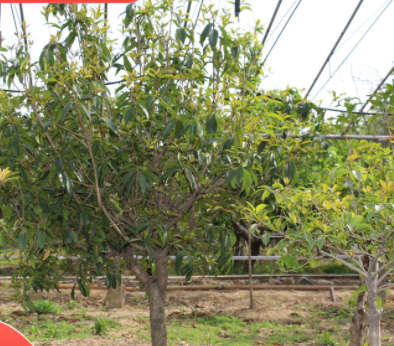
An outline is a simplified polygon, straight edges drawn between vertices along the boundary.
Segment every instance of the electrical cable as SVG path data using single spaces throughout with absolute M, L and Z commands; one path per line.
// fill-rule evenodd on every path
M 22 26 L 22 21 L 18 13 L 17 8 L 15 3 L 13 3 L 17 19 L 19 20 L 19 24 Z
M 390 2 L 390 0 L 387 0 L 385 4 L 384 4 L 377 10 L 366 20 L 345 40 L 337 49 L 335 52 L 335 53 L 339 51 L 359 30 L 369 21 L 383 8 L 387 5 L 386 4 Z
M 267 37 L 270 31 L 275 19 L 280 7 L 282 3 L 282 0 L 278 0 L 278 2 L 275 9 L 270 21 L 270 22 L 264 36 L 261 44 L 264 46 L 267 39 Z M 259 55 L 261 51 L 261 48 L 258 55 Z
M 204 0 L 201 0 L 201 1 L 197 15 L 194 26 L 193 25 L 193 29 L 194 31 L 197 25 L 198 21 L 198 20 L 201 10 Z
M 329 78 L 325 83 L 315 95 L 312 99 L 312 101 L 316 98 L 319 93 L 323 90 L 325 86 L 329 83 L 332 78 L 338 71 L 343 65 L 349 57 L 358 46 L 364 38 L 372 28 L 382 15 L 387 9 L 392 2 L 394 0 L 390 0 L 386 7 L 383 10 L 370 26 L 364 34 L 345 58 L 341 63 L 337 69 L 335 70 L 333 74 L 331 74 Z
M 328 56 L 324 62 L 323 65 L 315 78 L 312 83 L 305 96 L 304 95 L 304 99 L 308 99 L 307 98 L 315 85 L 321 74 L 329 61 L 331 57 L 334 53 L 341 40 L 349 27 L 354 18 L 362 4 L 364 0 L 360 0 L 347 23 L 341 33 L 339 37 L 333 47 Z
M 291 19 L 294 14 L 298 8 L 302 1 L 303 0 L 299 0 L 298 4 L 297 5 L 286 22 L 284 26 L 278 36 L 274 43 L 269 52 L 265 58 L 263 62 L 263 66 L 264 65 L 266 61 L 276 44 L 287 26 Z
M 276 31 L 279 27 L 280 25 L 287 16 L 288 14 L 297 2 L 299 0 L 295 0 L 288 10 L 279 22 L 271 34 L 267 39 L 266 42 L 268 42 L 272 37 Z
M 19 36 L 19 34 L 16 21 L 15 16 L 12 5 L 12 3 L 10 3 L 10 5 L 12 13 L 14 23 L 17 35 L 18 34 Z

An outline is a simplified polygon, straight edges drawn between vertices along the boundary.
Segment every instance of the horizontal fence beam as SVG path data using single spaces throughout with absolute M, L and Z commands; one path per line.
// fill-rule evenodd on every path
M 273 261 L 280 260 L 282 256 L 250 256 L 251 260 L 268 261 Z M 236 260 L 245 261 L 249 259 L 249 256 L 234 256 L 229 260 Z M 69 256 L 69 257 L 61 255 L 57 258 L 61 260 L 68 259 L 81 259 L 81 257 L 75 256 Z M 347 259 L 351 258 L 350 256 L 346 255 L 338 255 L 337 258 L 342 259 Z M 145 259 L 143 258 L 149 259 L 149 256 L 133 256 L 137 259 Z M 9 259 L 16 259 L 20 257 L 19 255 L 13 255 L 9 257 L 11 258 Z M 175 260 L 177 256 L 169 256 L 167 257 L 171 260 Z M 4 256 L 0 256 L 0 259 L 4 259 Z M 184 256 L 184 260 L 185 259 L 189 258 L 186 256 Z M 352 256 L 355 257 L 359 257 L 357 256 Z

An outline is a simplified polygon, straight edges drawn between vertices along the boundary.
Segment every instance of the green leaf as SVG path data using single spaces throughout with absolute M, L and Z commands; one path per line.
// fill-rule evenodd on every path
M 75 238 L 74 233 L 71 229 L 66 228 L 64 232 L 64 242 L 69 245 L 72 246 L 73 246 L 75 242 Z
M 293 160 L 291 160 L 286 164 L 285 169 L 285 176 L 291 180 L 295 178 L 297 174 L 297 170 L 295 164 Z
M 123 185 L 127 185 L 132 179 L 136 173 L 136 168 L 133 168 L 133 169 L 126 173 L 123 177 Z
M 126 111 L 124 119 L 126 125 L 129 122 L 134 114 L 134 105 L 133 105 Z
M 97 45 L 101 48 L 102 52 L 102 53 L 107 60 L 110 61 L 111 61 L 111 55 L 109 50 L 105 44 L 103 44 L 97 43 Z
M 82 89 L 78 86 L 80 85 L 74 84 L 73 87 L 74 90 L 79 97 L 79 99 L 82 95 Z
M 218 39 L 218 30 L 216 29 L 212 29 L 209 35 L 209 43 L 212 49 L 214 49 L 216 47 Z
M 360 181 L 362 177 L 362 175 L 361 171 L 357 170 L 353 170 L 352 172 L 354 177 L 355 177 L 357 181 Z
M 155 261 L 153 250 L 152 248 L 148 243 L 146 246 L 146 249 L 148 253 L 149 259 L 152 264 L 156 262 Z
M 57 157 L 59 158 L 55 158 L 55 165 L 57 170 L 59 174 L 62 174 L 63 172 L 63 158 L 61 157 Z
M 20 252 L 22 252 L 26 249 L 28 242 L 28 235 L 25 233 L 23 233 L 19 235 L 18 240 L 18 247 Z
M 335 170 L 333 174 L 334 178 L 337 178 L 343 175 L 351 173 L 350 172 L 350 171 L 344 168 L 340 168 L 336 170 Z
M 178 28 L 176 31 L 178 37 L 182 43 L 183 44 L 184 44 L 186 37 L 186 32 L 184 28 Z
M 46 200 L 39 198 L 39 204 L 46 215 L 49 215 L 50 213 L 50 209 L 48 203 L 47 204 Z
M 84 284 L 81 280 L 78 280 L 79 289 L 81 293 L 84 297 L 88 297 L 90 295 L 90 291 L 88 286 Z
M 75 283 L 71 291 L 71 298 L 74 299 L 75 299 L 75 289 L 76 285 Z
M 60 119 L 59 123 L 63 124 L 66 116 L 72 104 L 70 101 L 69 104 L 68 102 L 62 111 Z
M 176 120 L 175 119 L 168 122 L 163 131 L 161 135 L 162 138 L 165 139 L 171 131 L 172 131 L 176 124 Z
M 165 180 L 177 172 L 181 170 L 181 168 L 180 166 L 176 166 L 169 169 L 160 177 L 159 182 L 161 182 Z
M 321 250 L 324 242 L 324 238 L 322 237 L 318 239 L 317 242 L 318 249 Z
M 361 286 L 357 288 L 355 292 L 353 292 L 352 297 L 353 298 L 361 293 L 363 293 L 367 291 L 367 289 L 366 284 L 365 284 L 361 285 Z
M 190 169 L 186 167 L 185 169 L 188 177 L 189 178 L 189 182 L 192 190 L 196 190 L 197 189 L 197 185 L 193 174 Z
M 239 166 L 236 171 L 236 175 L 237 181 L 240 185 L 243 181 L 244 175 L 244 168 L 241 166 Z
M 383 304 L 382 305 L 382 300 L 378 295 L 376 298 L 377 308 L 378 310 L 382 310 Z
M 200 36 L 200 43 L 202 46 L 206 38 L 210 32 L 213 26 L 212 22 L 211 24 L 210 22 L 209 25 L 208 23 L 202 32 Z
M 124 65 L 127 71 L 131 73 L 133 72 L 132 66 L 131 65 L 127 57 L 125 56 L 123 57 L 124 63 Z
M 45 241 L 45 233 L 41 230 L 39 230 L 37 234 L 37 240 L 39 249 L 42 249 L 44 245 Z
M 257 150 L 258 154 L 261 154 L 264 150 L 267 144 L 267 141 L 264 141 L 260 142 L 260 143 Z
M 207 118 L 206 125 L 206 131 L 209 133 L 216 133 L 218 130 L 218 124 L 217 122 L 215 113 L 213 113 Z
M 147 194 L 148 187 L 148 183 L 146 178 L 144 174 L 140 171 L 139 174 L 139 181 L 141 189 L 142 194 L 144 199 L 146 198 Z
M 270 233 L 264 233 L 261 238 L 262 242 L 265 245 L 263 246 L 267 246 L 270 241 Z
M 176 254 L 175 263 L 175 269 L 176 273 L 180 273 L 179 272 L 182 266 L 183 260 L 183 256 L 184 258 L 185 253 L 184 251 L 180 251 Z
M 82 223 L 84 227 L 88 227 L 90 223 L 90 217 L 89 213 L 85 212 L 87 211 L 82 211 L 81 215 Z
M 236 58 L 238 53 L 238 49 L 239 51 L 238 47 L 234 47 L 231 49 L 231 53 L 234 59 L 235 58 Z
M 70 198 L 73 196 L 73 185 L 74 187 L 72 179 L 68 177 L 66 177 L 66 187 L 68 194 Z
M 119 131 L 117 125 L 111 121 L 107 118 L 104 118 L 103 120 L 114 133 L 119 134 Z

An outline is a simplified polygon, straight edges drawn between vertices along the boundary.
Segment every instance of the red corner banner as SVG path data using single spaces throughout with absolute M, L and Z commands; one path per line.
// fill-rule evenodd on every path
M 33 344 L 28 341 L 22 334 L 12 327 L 5 323 L 1 322 L 0 323 L 0 344 L 3 346 L 33 346 Z

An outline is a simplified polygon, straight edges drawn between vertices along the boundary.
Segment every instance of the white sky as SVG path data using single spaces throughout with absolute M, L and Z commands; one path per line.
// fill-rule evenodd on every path
M 263 83 L 263 88 L 270 89 L 290 86 L 305 89 L 304 94 L 313 81 L 359 1 L 360 0 L 303 0 L 282 35 L 265 64 L 270 69 L 269 76 Z M 391 0 L 365 0 L 340 44 L 346 43 L 332 56 L 330 64 L 333 73 L 345 57 L 363 35 L 386 4 L 390 2 L 389 7 L 326 87 L 320 92 L 315 101 L 322 100 L 322 106 L 329 107 L 332 99 L 330 92 L 334 89 L 337 94 L 344 93 L 348 96 L 365 100 L 367 95 L 373 91 L 383 77 L 388 73 L 394 62 L 394 45 L 391 40 L 394 27 L 394 5 Z M 50 30 L 40 12 L 45 4 L 23 4 L 28 30 L 35 42 L 31 54 L 37 59 L 43 47 L 48 41 Z M 258 18 L 267 27 L 278 0 L 247 0 L 254 12 L 241 12 L 239 26 L 243 30 L 248 30 Z M 1 4 L 1 31 L 4 39 L 3 46 L 16 42 L 15 29 L 9 4 Z M 109 20 L 112 30 L 110 37 L 120 37 L 119 29 L 122 19 L 117 17 L 125 10 L 126 4 L 109 4 Z M 273 25 L 274 29 L 296 0 L 283 0 L 280 10 Z M 330 76 L 328 64 L 310 95 L 312 99 Z M 263 55 L 267 54 L 287 19 L 286 17 L 266 44 Z M 206 4 L 213 3 L 221 6 L 234 7 L 224 0 L 205 0 Z M 198 13 L 193 10 L 198 3 L 194 1 L 191 13 Z M 19 15 L 19 4 L 15 5 Z

